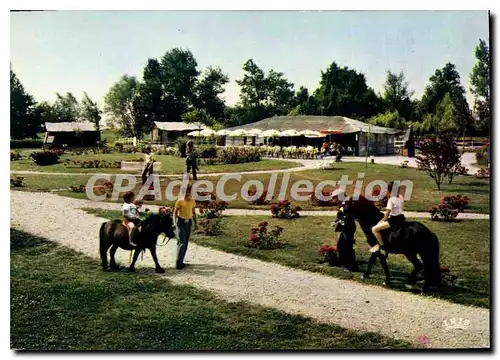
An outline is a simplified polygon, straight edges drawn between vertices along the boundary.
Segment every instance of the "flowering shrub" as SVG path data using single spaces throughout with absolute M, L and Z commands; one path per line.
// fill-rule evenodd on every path
M 465 196 L 463 197 L 460 195 L 452 196 L 444 196 L 442 199 L 441 203 L 451 209 L 457 209 L 460 211 L 458 212 L 463 212 L 468 206 L 469 202 L 469 198 Z
M 10 182 L 13 187 L 24 187 L 25 185 L 24 181 L 24 177 L 15 177 L 10 179 Z
M 447 285 L 450 286 L 454 286 L 458 276 L 451 274 L 450 268 L 447 266 L 442 266 L 440 270 L 441 270 L 441 279 L 442 283 Z
M 86 191 L 86 186 L 84 185 L 80 185 L 78 186 L 70 186 L 70 190 L 73 192 L 78 193 L 82 193 Z
M 482 168 L 478 170 L 475 176 L 477 177 L 475 178 L 489 178 L 490 176 L 490 169 L 488 168 Z
M 340 202 L 338 198 L 338 196 L 332 196 L 332 192 L 324 189 L 323 188 L 322 193 L 323 197 L 326 197 L 330 199 L 328 200 L 324 200 L 317 197 L 315 191 L 310 194 L 312 197 L 312 203 L 318 206 L 335 206 L 339 204 L 340 204 Z
M 339 264 L 339 258 L 336 246 L 327 245 L 323 245 L 319 248 L 318 253 L 324 256 L 325 261 L 327 261 L 331 266 L 335 266 Z
M 22 159 L 22 155 L 18 152 L 12 152 L 11 150 L 10 155 L 10 160 L 13 161 L 14 161 Z
M 221 219 L 223 211 L 227 208 L 227 202 L 217 199 L 213 193 L 210 193 L 211 200 L 202 202 L 198 202 L 198 206 L 200 211 L 200 214 L 198 218 L 198 233 L 199 233 L 211 236 L 222 235 L 224 228 Z
M 221 149 L 218 155 L 218 160 L 225 164 L 231 164 L 251 162 L 255 162 L 260 161 L 261 156 L 258 147 L 229 147 Z
M 51 165 L 55 164 L 59 162 L 59 155 L 58 151 L 54 150 L 47 150 L 45 151 L 38 151 L 31 153 L 30 157 L 34 161 L 36 165 L 43 166 Z
M 274 230 L 268 230 L 268 222 L 264 221 L 258 224 L 258 227 L 252 227 L 250 237 L 250 242 L 246 246 L 248 247 L 262 249 L 274 249 L 283 247 L 283 244 L 279 240 L 279 238 L 283 232 L 283 228 L 276 225 Z
M 409 166 L 409 161 L 407 160 L 405 160 L 401 162 L 400 167 L 403 168 L 408 168 Z
M 482 166 L 486 166 L 488 165 L 487 146 L 488 145 L 486 145 L 481 148 L 482 149 L 477 150 L 475 154 L 476 162 L 478 165 Z
M 250 202 L 251 205 L 265 205 L 269 204 L 269 201 L 267 200 L 266 199 L 268 192 L 265 190 L 259 197 L 259 198 L 255 200 Z M 255 195 L 257 191 L 255 187 L 253 187 L 248 190 L 248 194 L 249 196 L 253 196 Z
M 437 220 L 446 221 L 450 221 L 448 222 L 454 221 L 457 216 L 459 212 L 457 209 L 453 209 L 455 210 L 449 208 L 445 205 L 442 204 L 438 206 L 434 206 L 429 209 L 429 213 L 431 214 L 431 220 L 435 221 Z
M 457 175 L 467 175 L 468 173 L 468 169 L 464 167 L 461 163 L 456 163 L 451 169 L 448 173 L 449 184 L 451 185 L 452 181 L 456 174 Z
M 93 168 L 120 168 L 121 166 L 121 162 L 119 161 L 110 161 L 100 160 L 98 159 L 81 161 L 77 160 L 71 160 L 67 159 L 64 163 L 67 167 Z M 141 161 L 143 161 L 142 158 Z
M 298 218 L 300 216 L 299 211 L 303 210 L 298 206 L 294 206 L 287 200 L 283 200 L 278 204 L 271 206 L 271 213 L 273 218 L 288 219 Z

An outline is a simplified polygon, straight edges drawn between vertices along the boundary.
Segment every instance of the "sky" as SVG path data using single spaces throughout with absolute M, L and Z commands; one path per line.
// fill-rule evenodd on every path
M 140 78 L 148 58 L 159 58 L 167 51 L 175 47 L 188 48 L 195 55 L 200 71 L 209 66 L 220 67 L 231 78 L 223 96 L 229 106 L 238 102 L 239 88 L 235 81 L 243 77 L 242 64 L 251 57 L 266 73 L 272 69 L 281 72 L 298 88 L 305 85 L 311 93 L 318 87 L 321 74 L 334 60 L 339 66 L 347 66 L 365 74 L 369 86 L 382 94 L 387 69 L 396 72 L 403 71 L 411 89 L 417 97 L 421 96 L 430 76 L 449 61 L 455 64 L 465 87 L 469 91 L 469 75 L 475 63 L 474 50 L 480 38 L 489 42 L 489 14 L 485 11 L 218 11 L 56 11 L 11 13 L 11 66 L 28 92 L 38 101 L 54 101 L 57 93 L 71 92 L 80 100 L 84 91 L 102 107 L 105 93 L 124 74 L 134 75 Z

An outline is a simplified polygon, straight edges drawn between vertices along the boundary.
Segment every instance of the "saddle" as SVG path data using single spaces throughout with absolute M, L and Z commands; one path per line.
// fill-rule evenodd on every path
M 405 223 L 404 221 L 398 224 L 395 224 L 388 229 L 389 233 L 387 240 L 387 244 L 388 246 L 398 248 L 402 241 L 406 236 L 406 232 Z

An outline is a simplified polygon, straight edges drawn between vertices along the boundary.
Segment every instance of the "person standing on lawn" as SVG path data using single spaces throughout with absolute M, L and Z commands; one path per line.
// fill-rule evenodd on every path
M 176 269 L 182 269 L 185 267 L 184 260 L 186 254 L 190 236 L 192 231 L 196 231 L 197 225 L 196 210 L 195 212 L 196 203 L 191 194 L 191 185 L 188 185 L 183 199 L 178 199 L 175 204 L 174 219 L 174 225 L 176 223 L 178 239 Z
M 193 175 L 193 180 L 197 180 L 197 170 L 199 169 L 197 163 L 197 154 L 192 140 L 189 140 L 186 145 L 186 151 L 187 159 L 186 157 L 187 173 L 189 174 L 192 169 Z

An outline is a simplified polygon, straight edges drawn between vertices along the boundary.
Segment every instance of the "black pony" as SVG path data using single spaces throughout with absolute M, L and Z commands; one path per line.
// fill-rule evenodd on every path
M 418 272 L 423 268 L 425 280 L 423 290 L 428 291 L 432 287 L 439 287 L 441 284 L 441 278 L 439 254 L 439 241 L 436 235 L 424 225 L 415 221 L 406 221 L 404 227 L 396 231 L 401 233 L 397 236 L 391 236 L 395 231 L 389 228 L 381 232 L 384 244 L 383 247 L 388 253 L 403 254 L 414 265 L 414 269 L 410 274 L 408 280 L 408 284 L 412 286 L 416 284 Z M 372 227 L 378 223 L 383 217 L 383 215 L 373 202 L 360 195 L 359 200 L 354 200 L 350 198 L 344 203 L 341 212 L 346 216 L 351 216 L 357 219 L 364 234 L 370 246 L 376 245 L 377 241 L 372 232 Z M 386 282 L 390 283 L 390 276 L 385 258 L 379 250 L 371 256 L 365 277 L 370 276 L 371 268 L 378 258 L 380 259 L 386 276 Z M 417 254 L 422 260 L 422 262 L 418 259 Z
M 156 252 L 157 240 L 158 236 L 163 232 L 169 239 L 175 237 L 173 226 L 172 216 L 169 214 L 158 213 L 149 215 L 137 228 L 134 235 L 134 243 L 138 245 L 135 247 L 131 246 L 129 240 L 129 233 L 127 227 L 123 225 L 121 220 L 114 220 L 103 223 L 100 228 L 99 237 L 99 243 L 102 266 L 105 271 L 112 269 L 120 269 L 116 263 L 114 256 L 118 248 L 126 250 L 135 250 L 132 262 L 129 267 L 129 271 L 135 272 L 135 264 L 141 251 L 149 249 L 155 263 L 155 270 L 158 274 L 166 272 L 159 264 Z M 107 253 L 110 248 L 110 264 L 108 267 Z

